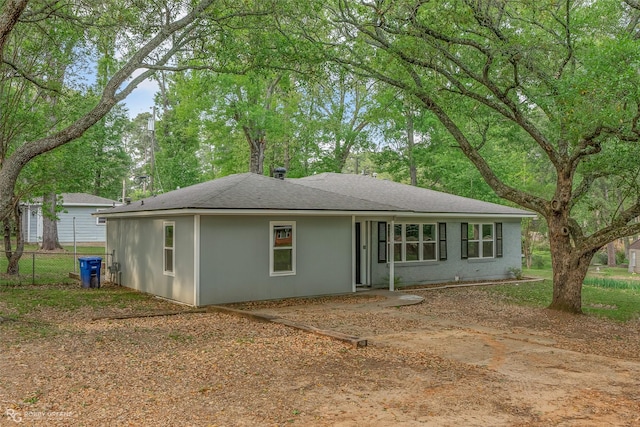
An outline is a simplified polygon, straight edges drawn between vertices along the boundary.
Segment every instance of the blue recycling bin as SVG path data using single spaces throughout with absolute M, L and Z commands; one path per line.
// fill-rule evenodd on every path
M 80 271 L 80 275 L 83 288 L 100 288 L 100 273 L 102 261 L 102 257 L 79 257 Z

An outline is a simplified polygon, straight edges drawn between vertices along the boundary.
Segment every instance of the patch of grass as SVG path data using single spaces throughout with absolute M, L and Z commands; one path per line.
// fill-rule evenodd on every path
M 69 278 L 69 273 L 74 272 L 79 273 L 79 266 L 77 257 L 86 256 L 101 256 L 105 262 L 109 262 L 104 253 L 106 248 L 100 246 L 96 247 L 88 246 L 78 247 L 76 253 L 73 252 L 73 247 L 66 247 L 64 251 L 44 252 L 38 251 L 38 246 L 30 245 L 25 247 L 24 252 L 19 262 L 20 275 L 8 275 L 0 273 L 0 287 L 5 286 L 11 286 L 36 283 L 41 284 L 75 283 L 75 279 Z M 5 256 L 0 256 L 0 272 L 6 272 L 8 262 Z M 100 274 L 104 277 L 107 272 L 102 270 Z
M 553 291 L 551 280 L 544 280 L 541 282 L 533 282 L 516 284 L 500 285 L 485 288 L 490 292 L 501 296 L 516 304 L 534 307 L 543 307 L 548 306 L 551 302 Z
M 22 316 L 43 307 L 49 307 L 65 311 L 76 310 L 83 306 L 97 307 L 110 306 L 129 306 L 132 302 L 149 299 L 148 295 L 133 291 L 129 289 L 115 286 L 105 287 L 97 289 L 84 289 L 77 282 L 72 285 L 46 285 L 40 286 L 24 285 L 9 287 L 0 287 L 0 298 L 4 303 L 0 308 L 0 316 Z
M 582 291 L 583 310 L 585 313 L 607 318 L 622 322 L 640 318 L 640 290 L 622 289 L 608 289 L 585 285 Z
M 640 318 L 640 288 L 636 287 L 629 289 L 596 287 L 586 283 L 582 290 L 582 303 L 583 311 L 587 314 L 623 322 L 634 319 Z M 549 278 L 540 282 L 526 283 L 494 286 L 487 288 L 488 291 L 502 296 L 516 304 L 535 307 L 546 307 L 551 303 L 553 292 L 553 284 Z
M 552 272 L 550 268 L 529 268 L 531 269 L 524 268 L 523 271 L 523 276 L 528 277 L 533 277 L 546 279 L 551 280 L 553 276 Z

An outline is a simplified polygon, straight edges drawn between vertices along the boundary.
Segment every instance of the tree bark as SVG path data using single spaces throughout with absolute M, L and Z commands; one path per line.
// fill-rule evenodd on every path
M 615 242 L 609 242 L 607 245 L 607 253 L 608 261 L 607 265 L 610 267 L 614 267 L 617 265 L 616 258 Z
M 578 314 L 582 313 L 582 300 L 581 296 L 582 286 L 592 259 L 597 249 L 580 250 L 572 245 L 568 223 L 564 222 L 556 216 L 552 215 L 548 218 L 549 232 L 549 240 L 551 253 L 553 276 L 553 298 L 548 308 Z
M 19 275 L 19 261 L 23 253 L 24 247 L 24 241 L 22 237 L 22 220 L 19 203 L 14 203 L 13 208 L 13 225 L 9 217 L 7 217 L 3 220 L 4 230 L 4 235 L 5 255 L 8 261 L 6 273 L 10 275 Z M 16 243 L 16 249 L 12 251 L 12 234 L 15 233 Z
M 29 1 L 30 0 L 10 0 L 5 2 L 0 12 L 0 57 L 2 57 L 4 52 L 4 48 L 12 31 L 26 7 Z
M 57 196 L 55 192 L 51 192 L 44 196 L 42 205 L 43 213 L 43 241 L 40 249 L 52 251 L 52 250 L 63 249 L 59 242 L 57 226 Z
M 251 149 L 250 154 L 250 172 L 262 175 L 264 172 L 263 166 L 264 168 L 265 147 L 266 145 L 264 141 L 260 140 L 254 140 L 250 141 L 250 145 Z

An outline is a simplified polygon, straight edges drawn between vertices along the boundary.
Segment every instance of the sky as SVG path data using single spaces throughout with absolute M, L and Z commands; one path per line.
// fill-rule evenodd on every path
M 125 99 L 123 103 L 128 110 L 128 114 L 131 119 L 142 113 L 151 112 L 154 101 L 155 94 L 158 90 L 158 86 L 156 82 L 151 80 L 145 80 Z

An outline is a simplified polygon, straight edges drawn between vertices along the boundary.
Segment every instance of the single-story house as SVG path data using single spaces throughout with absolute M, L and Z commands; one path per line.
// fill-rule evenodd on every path
M 118 205 L 121 203 L 109 199 L 84 193 L 63 193 L 61 197 L 63 210 L 58 213 L 58 240 L 62 245 L 75 243 L 92 244 L 104 244 L 106 240 L 106 219 L 99 216 L 93 216 L 93 214 Z M 41 198 L 31 202 L 21 203 L 22 227 L 23 238 L 26 243 L 38 243 L 42 242 L 43 223 L 42 204 Z
M 386 287 L 392 290 L 398 284 L 433 283 L 460 280 L 502 279 L 509 277 L 509 269 L 521 267 L 521 218 L 535 215 L 522 210 L 366 176 L 326 173 L 298 179 L 280 179 L 249 173 L 228 176 L 113 208 L 103 214 L 107 221 L 106 251 L 111 254 L 119 269 L 119 280 L 122 285 L 194 306 L 256 300 L 349 293 L 361 286 Z

